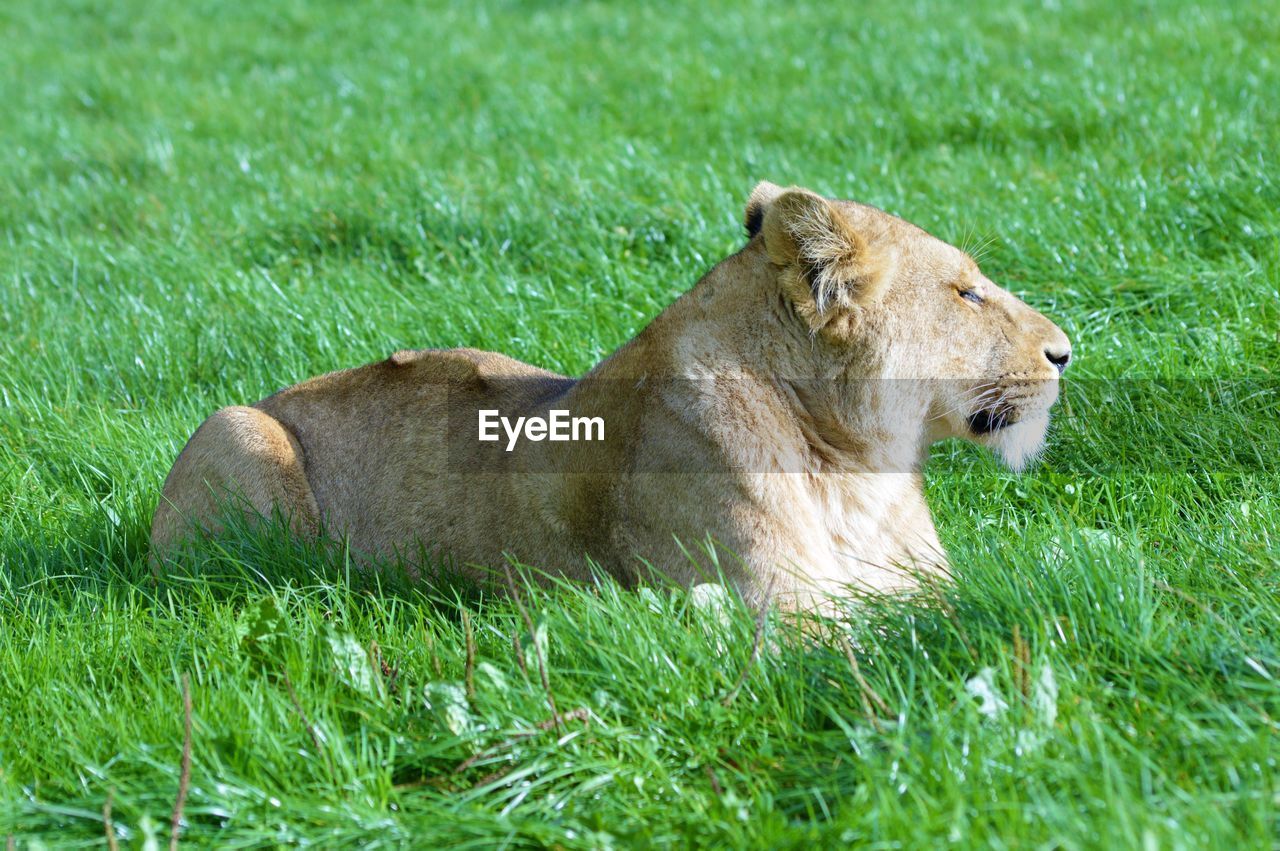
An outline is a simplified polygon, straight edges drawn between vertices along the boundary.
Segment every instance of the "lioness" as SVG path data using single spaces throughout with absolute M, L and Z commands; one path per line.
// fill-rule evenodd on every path
M 877 208 L 764 182 L 753 189 L 744 213 L 749 240 L 742 250 L 718 264 L 631 340 L 577 382 L 499 354 L 464 349 L 396 352 L 387 361 L 313 378 L 247 407 L 226 407 L 208 418 L 190 438 L 167 478 L 152 527 L 153 565 L 160 568 L 194 527 L 216 533 L 226 493 L 236 493 L 259 515 L 281 511 L 297 533 L 331 532 L 345 536 L 353 552 L 377 557 L 432 552 L 465 567 L 498 567 L 507 556 L 573 578 L 590 576 L 588 558 L 626 581 L 646 562 L 682 583 L 697 582 L 699 542 L 711 541 L 729 553 L 717 565 L 750 601 L 771 587 L 792 607 L 850 587 L 883 591 L 906 589 L 947 566 L 924 496 L 921 467 L 932 443 L 955 435 L 985 444 L 1018 469 L 1042 447 L 1060 376 L 1072 356 L 1068 338 L 1052 322 L 986 278 L 962 251 Z M 524 441 L 516 450 L 477 438 L 477 412 L 546 417 L 553 409 L 603 419 L 606 440 L 595 442 Z

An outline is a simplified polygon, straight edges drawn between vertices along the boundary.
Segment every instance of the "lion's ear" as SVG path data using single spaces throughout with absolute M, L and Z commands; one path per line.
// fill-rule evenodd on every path
M 760 231 L 763 224 L 765 212 L 777 197 L 786 191 L 782 187 L 767 181 L 762 181 L 755 186 L 751 193 L 746 206 L 744 221 L 749 238 L 755 237 Z
M 881 290 L 887 278 L 884 258 L 870 248 L 866 239 L 859 233 L 835 204 L 808 190 L 797 188 L 784 190 L 772 184 L 762 183 L 753 192 L 747 208 L 747 222 L 750 230 L 754 209 L 770 261 L 788 270 L 808 288 L 808 300 L 817 315 L 822 315 L 832 308 L 850 308 L 873 299 Z

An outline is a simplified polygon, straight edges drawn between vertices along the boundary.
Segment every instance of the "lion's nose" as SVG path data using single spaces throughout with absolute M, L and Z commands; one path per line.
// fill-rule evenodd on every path
M 1060 348 L 1054 347 L 1048 347 L 1043 351 L 1047 359 L 1057 370 L 1059 375 L 1063 374 L 1071 359 L 1071 351 L 1069 346 Z

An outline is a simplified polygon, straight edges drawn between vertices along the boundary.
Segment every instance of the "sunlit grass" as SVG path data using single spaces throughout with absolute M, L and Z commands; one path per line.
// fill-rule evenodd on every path
M 350 4 L 275 4 L 24 4 L 0 12 L 0 498 L 0 834 L 53 843 L 102 843 L 107 795 L 122 844 L 167 840 L 182 751 L 181 674 L 192 675 L 193 763 L 183 836 L 206 844 L 743 845 L 1271 846 L 1275 843 L 1280 656 L 1277 370 L 1280 366 L 1279 6 L 1181 3 L 771 4 Z M 794 625 L 728 604 L 722 616 L 663 586 L 526 589 L 539 646 L 508 600 L 352 573 L 341 551 L 244 532 L 201 550 L 189 576 L 151 585 L 145 537 L 163 476 L 188 434 L 212 410 L 406 347 L 476 345 L 572 374 L 589 368 L 741 242 L 741 204 L 759 178 L 875 203 L 981 255 L 984 270 L 1064 326 L 1077 354 L 1045 461 L 1019 477 L 968 445 L 940 446 L 927 472 L 930 499 L 957 576 L 940 600 L 889 601 L 850 610 L 851 643 L 798 641 Z M 965 685 L 985 669 L 1008 709 L 988 718 Z M 567 721 L 553 729 L 534 647 L 543 647 L 550 692 Z M 1058 689 L 1051 719 L 1033 687 L 1047 669 Z M 468 666 L 463 608 L 476 646 Z

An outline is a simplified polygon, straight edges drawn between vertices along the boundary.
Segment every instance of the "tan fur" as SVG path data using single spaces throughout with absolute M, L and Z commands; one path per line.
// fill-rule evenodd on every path
M 346 536 L 354 552 L 370 556 L 437 554 L 464 566 L 498 567 L 508 556 L 576 579 L 589 576 L 588 558 L 626 581 L 647 563 L 682 583 L 695 582 L 714 567 L 698 545 L 710 535 L 720 569 L 752 600 L 772 584 L 791 606 L 852 587 L 886 592 L 914 587 L 920 575 L 946 571 L 946 562 L 924 499 L 921 466 L 933 441 L 955 436 L 978 440 L 1019 467 L 1041 447 L 1060 372 L 1047 358 L 1066 359 L 1070 345 L 1057 326 L 985 278 L 964 253 L 875 208 L 763 183 L 752 194 L 745 214 L 753 236 L 741 251 L 718 264 L 638 335 L 577 382 L 497 354 L 468 350 L 399 352 L 384 362 L 313 378 L 246 408 L 224 408 L 199 427 L 167 478 L 153 527 L 153 564 L 160 569 L 194 527 L 217 532 L 217 493 L 237 492 L 261 515 L 280 509 L 300 534 L 318 527 Z M 508 416 L 542 414 L 554 408 L 606 419 L 605 442 L 523 442 L 514 453 L 475 440 L 476 410 L 495 407 Z M 997 411 L 1006 426 L 989 434 L 976 434 L 971 415 Z M 982 295 L 981 305 L 960 297 L 967 289 Z

